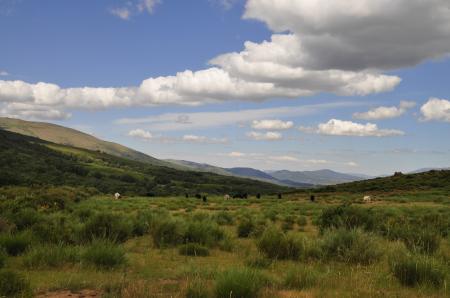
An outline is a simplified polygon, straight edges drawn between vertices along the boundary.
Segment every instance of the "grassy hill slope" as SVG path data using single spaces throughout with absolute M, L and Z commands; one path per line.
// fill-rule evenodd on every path
M 432 171 L 414 174 L 399 174 L 391 176 L 340 184 L 332 186 L 328 186 L 321 188 L 315 191 L 338 192 L 350 192 L 359 193 L 371 191 L 409 191 L 432 190 L 443 190 L 448 191 L 450 196 L 450 170 L 430 170 Z
M 96 151 L 101 151 L 115 156 L 127 158 L 137 161 L 143 162 L 155 165 L 175 167 L 172 164 L 158 159 L 116 143 L 101 140 L 91 135 L 69 128 L 49 123 L 25 121 L 18 119 L 0 117 L 0 128 L 13 132 L 37 138 L 58 144 L 71 146 Z
M 223 176 L 215 174 L 180 170 L 136 161 L 111 155 L 106 153 L 57 144 L 7 131 L 0 129 L 0 186 L 21 185 L 19 186 L 37 187 L 53 185 L 63 185 L 81 187 L 92 187 L 104 193 L 118 192 L 130 195 L 178 195 L 186 193 L 194 194 L 198 192 L 216 194 L 243 192 L 251 194 L 260 193 L 274 193 L 287 191 L 287 188 L 254 180 Z

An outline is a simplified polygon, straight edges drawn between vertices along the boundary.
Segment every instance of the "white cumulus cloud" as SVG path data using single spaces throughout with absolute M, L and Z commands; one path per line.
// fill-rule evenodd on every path
M 256 130 L 286 130 L 292 128 L 295 124 L 291 121 L 271 120 L 264 119 L 266 120 L 253 120 L 252 123 L 251 127 Z
M 311 127 L 301 127 L 300 130 L 306 132 L 311 133 L 315 133 L 324 135 L 341 136 L 347 136 L 370 137 L 376 137 L 399 136 L 404 135 L 403 131 L 392 129 L 381 129 L 375 124 L 370 123 L 362 124 L 349 121 L 345 121 L 336 119 L 332 119 L 327 122 L 319 124 L 317 128 Z
M 134 0 L 130 1 L 127 1 L 124 6 L 116 7 L 110 9 L 109 12 L 113 15 L 118 17 L 124 20 L 129 20 L 132 16 L 137 15 L 146 11 L 150 14 L 154 13 L 155 6 L 161 2 L 160 0 Z
M 420 108 L 422 116 L 422 121 L 439 121 L 450 122 L 450 101 L 445 99 L 431 98 Z
M 346 96 L 355 95 L 360 96 L 393 90 L 401 81 L 399 77 L 386 72 L 390 70 L 413 66 L 426 60 L 444 57 L 450 53 L 450 12 L 448 0 L 282 0 L 247 0 L 243 18 L 258 20 L 267 24 L 273 33 L 270 40 L 260 42 L 246 41 L 240 51 L 225 53 L 210 60 L 211 68 L 195 71 L 187 70 L 168 76 L 146 78 L 138 86 L 62 88 L 54 84 L 44 82 L 35 84 L 19 81 L 0 81 L 0 109 L 7 109 L 6 104 L 12 102 L 25 102 L 31 105 L 45 105 L 62 113 L 69 109 L 93 109 L 117 107 L 168 105 L 197 105 L 235 100 L 256 102 L 270 99 L 307 97 L 323 92 Z M 152 13 L 160 0 L 129 0 L 122 6 L 114 8 L 111 12 L 124 19 L 143 12 Z M 377 113 L 397 113 L 393 111 L 377 111 Z
M 259 141 L 277 141 L 282 139 L 283 138 L 282 134 L 278 132 L 274 132 L 270 131 L 264 133 L 252 131 L 247 133 L 247 136 L 251 139 Z
M 148 131 L 146 131 L 142 129 L 136 129 L 129 131 L 128 135 L 132 137 L 138 138 L 146 140 L 150 140 L 153 139 L 154 136 Z
M 354 113 L 353 117 L 357 119 L 370 120 L 376 120 L 394 118 L 398 117 L 404 114 L 409 109 L 414 107 L 417 103 L 410 101 L 401 101 L 399 106 L 397 108 L 396 106 L 388 107 L 383 106 L 372 109 L 366 112 L 362 112 Z
M 227 143 L 229 142 L 227 138 L 211 138 L 204 136 L 193 135 L 191 134 L 186 134 L 188 135 L 184 135 L 181 139 L 182 141 L 192 143 L 197 143 L 216 144 L 222 144 Z

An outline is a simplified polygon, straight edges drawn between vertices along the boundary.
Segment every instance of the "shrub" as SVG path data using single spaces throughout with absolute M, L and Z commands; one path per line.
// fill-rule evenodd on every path
M 15 231 L 16 227 L 13 223 L 6 219 L 0 217 L 0 233 L 10 233 Z
M 49 216 L 42 218 L 40 222 L 34 225 L 31 230 L 33 234 L 36 238 L 42 242 L 51 243 L 76 243 L 79 239 L 78 240 L 79 232 L 79 226 L 77 223 L 70 221 L 70 218 L 66 216 L 58 214 L 54 216 Z
M 386 232 L 387 237 L 392 240 L 402 240 L 405 244 L 408 249 L 414 252 L 425 253 L 430 255 L 435 253 L 439 249 L 441 238 L 438 231 L 435 231 L 429 228 L 424 228 L 418 225 L 413 225 L 403 222 L 393 221 L 395 222 L 390 223 L 388 228 Z
M 297 224 L 302 227 L 307 225 L 307 217 L 305 216 L 300 216 L 297 220 Z
M 184 236 L 184 241 L 188 243 L 190 242 L 195 243 L 199 243 L 204 245 L 211 246 L 216 244 L 224 238 L 224 233 L 222 229 L 215 223 L 210 221 L 192 221 L 187 224 L 186 230 Z
M 196 243 L 190 243 L 180 246 L 179 251 L 179 253 L 182 255 L 193 256 L 207 256 L 209 255 L 209 251 L 208 248 Z
M 377 241 L 378 241 L 374 236 L 365 233 L 360 230 L 353 230 L 339 229 L 328 231 L 324 236 L 322 250 L 327 258 L 347 263 L 367 265 L 379 260 L 382 255 L 381 249 Z
M 400 252 L 393 255 L 390 259 L 390 269 L 393 274 L 399 281 L 402 285 L 412 287 L 419 285 L 428 285 L 437 288 L 441 288 L 445 282 L 446 276 L 446 271 L 442 264 L 431 257 L 411 254 L 404 252 Z
M 255 224 L 252 218 L 245 218 L 241 220 L 237 228 L 237 232 L 239 237 L 245 238 L 250 236 L 250 235 L 255 229 Z
M 275 227 L 271 227 L 266 229 L 259 240 L 257 244 L 260 251 L 265 254 L 268 258 L 277 259 L 291 259 L 295 260 L 300 258 L 301 255 L 304 251 L 304 243 L 303 239 L 296 237 L 292 234 L 287 235 Z
M 229 252 L 233 251 L 233 249 L 235 245 L 235 243 L 232 237 L 227 234 L 224 234 L 224 238 L 218 243 L 218 246 L 221 250 Z
M 175 246 L 179 244 L 183 243 L 184 234 L 184 230 L 183 223 L 179 221 L 175 220 L 171 218 L 166 219 L 161 221 L 156 224 L 154 229 L 152 232 L 152 237 L 155 245 L 158 247 Z
M 15 272 L 8 270 L 0 270 L 0 297 L 18 297 L 29 296 L 30 292 L 30 287 L 28 282 L 19 274 Z
M 5 251 L 2 249 L 0 249 L 0 268 L 4 267 L 5 264 L 7 259 L 7 255 Z
M 81 256 L 79 247 L 67 246 L 60 244 L 58 245 L 46 245 L 34 247 L 25 255 L 23 261 L 25 266 L 29 268 L 54 267 L 59 267 L 68 264 L 72 264 L 80 261 Z
M 217 298 L 222 298 L 237 297 L 244 298 L 256 298 L 264 284 L 264 279 L 258 272 L 251 269 L 245 268 L 241 268 L 239 269 L 230 269 L 223 272 L 217 276 L 215 289 Z
M 95 266 L 102 269 L 109 269 L 121 266 L 126 263 L 126 259 L 124 250 L 119 246 L 113 242 L 105 239 L 103 240 L 96 240 L 87 248 L 85 252 L 82 256 L 83 261 L 87 263 Z
M 118 214 L 106 213 L 98 213 L 89 219 L 84 226 L 82 231 L 82 235 L 83 239 L 90 241 L 97 238 L 108 239 L 113 241 L 122 242 L 126 240 L 131 235 L 132 231 L 132 225 L 127 218 Z
M 16 213 L 14 215 L 12 219 L 18 230 L 23 230 L 32 226 L 40 220 L 41 218 L 40 214 L 34 209 L 29 208 L 25 208 L 25 209 L 20 210 Z
M 310 288 L 314 287 L 317 283 L 319 277 L 318 273 L 314 270 L 303 267 L 293 267 L 288 270 L 284 279 L 284 284 L 286 288 L 301 290 Z
M 318 221 L 320 231 L 322 232 L 327 229 L 334 228 L 341 228 L 350 229 L 361 228 L 367 230 L 373 230 L 375 227 L 376 219 L 375 215 L 372 210 L 365 208 L 358 207 L 350 205 L 340 205 L 342 206 L 332 207 L 327 209 L 323 211 Z
M 231 225 L 234 223 L 234 219 L 232 215 L 228 212 L 224 211 L 221 211 L 217 213 L 214 218 L 218 225 Z
M 169 216 L 167 211 L 162 209 L 152 210 L 151 211 L 147 210 L 138 212 L 133 224 L 133 235 L 143 235 L 150 232 L 163 220 Z
M 3 248 L 7 253 L 8 254 L 12 256 L 16 256 L 21 254 L 25 252 L 27 248 L 31 245 L 32 240 L 30 235 L 27 233 L 23 233 L 21 234 L 9 234 L 1 235 L 0 238 L 0 248 Z

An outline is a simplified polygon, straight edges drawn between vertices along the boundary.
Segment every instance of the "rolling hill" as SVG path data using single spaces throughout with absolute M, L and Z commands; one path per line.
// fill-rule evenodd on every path
M 231 193 L 268 194 L 288 191 L 288 188 L 272 184 L 254 180 L 208 173 L 180 170 L 175 169 L 115 156 L 102 152 L 62 145 L 0 129 L 0 187 L 9 186 L 22 186 L 35 188 L 53 186 L 66 186 L 95 188 L 102 193 L 112 193 L 118 191 L 123 194 L 130 195 L 176 195 L 201 193 L 218 194 Z
M 431 171 L 412 174 L 396 174 L 392 176 L 376 178 L 372 179 L 327 186 L 314 190 L 320 192 L 351 192 L 355 193 L 374 192 L 406 191 L 438 190 L 444 190 L 450 197 L 450 170 L 429 170 Z
M 173 164 L 157 159 L 145 154 L 116 143 L 101 140 L 91 135 L 69 128 L 49 123 L 39 122 L 34 122 L 17 119 L 0 117 L 0 128 L 9 131 L 37 138 L 57 144 L 66 145 L 91 150 L 104 152 L 116 156 L 131 159 L 136 161 L 148 163 L 154 165 L 173 167 Z

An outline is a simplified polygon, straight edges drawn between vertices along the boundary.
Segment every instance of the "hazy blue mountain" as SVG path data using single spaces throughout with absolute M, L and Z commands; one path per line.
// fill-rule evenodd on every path
M 303 183 L 317 185 L 329 185 L 362 180 L 367 178 L 355 175 L 336 172 L 328 169 L 322 169 L 324 170 L 308 171 L 291 171 L 285 170 L 270 172 L 271 176 L 279 180 L 287 180 L 292 181 L 298 183 Z

